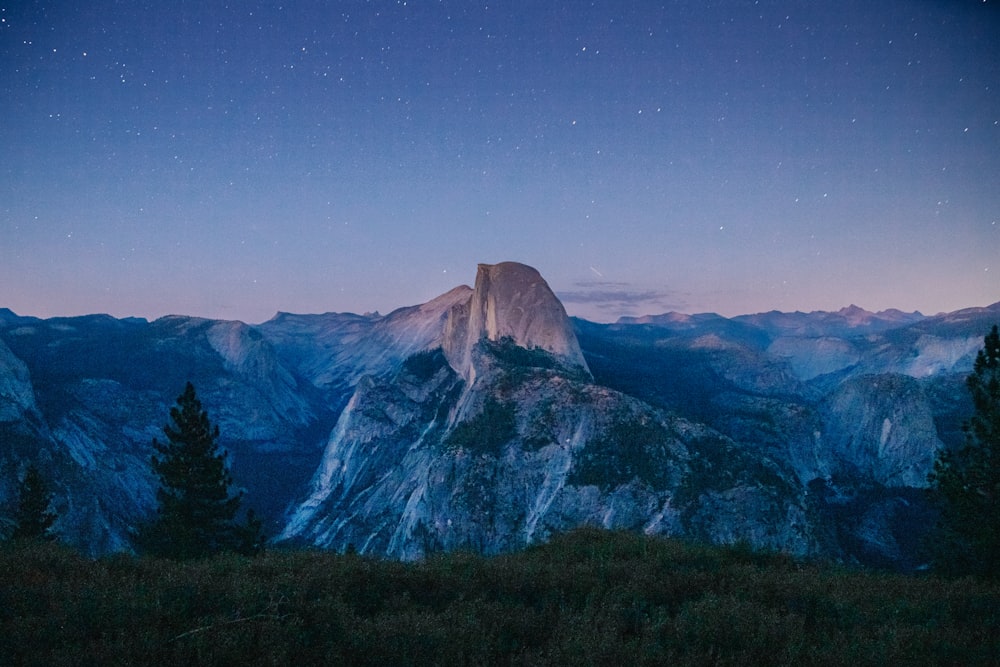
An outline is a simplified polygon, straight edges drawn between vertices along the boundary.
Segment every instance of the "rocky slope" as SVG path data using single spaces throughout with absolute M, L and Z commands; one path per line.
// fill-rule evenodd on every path
M 650 533 L 691 534 L 719 541 L 745 540 L 758 545 L 808 552 L 811 547 L 802 498 L 773 461 L 741 456 L 729 440 L 701 426 L 668 415 L 626 395 L 594 384 L 564 310 L 537 272 L 523 264 L 481 265 L 470 301 L 453 306 L 446 323 L 444 345 L 410 357 L 392 377 L 363 379 L 340 417 L 306 499 L 292 513 L 281 538 L 333 549 L 351 546 L 362 552 L 412 559 L 440 549 L 470 548 L 489 554 L 522 546 L 582 523 L 642 530 Z

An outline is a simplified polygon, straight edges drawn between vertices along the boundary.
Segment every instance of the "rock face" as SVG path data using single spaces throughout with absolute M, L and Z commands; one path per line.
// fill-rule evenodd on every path
M 479 266 L 475 288 L 467 301 L 453 305 L 447 316 L 441 347 L 410 357 L 392 378 L 363 378 L 337 423 L 306 498 L 293 510 L 280 538 L 338 550 L 350 545 L 361 552 L 413 559 L 441 549 L 469 548 L 490 554 L 532 543 L 557 531 L 587 524 L 665 534 L 689 534 L 717 541 L 747 540 L 753 544 L 805 553 L 813 550 L 802 497 L 787 471 L 765 457 L 747 458 L 725 436 L 660 411 L 619 392 L 594 384 L 566 313 L 537 271 L 521 264 L 505 263 Z M 756 471 L 771 471 L 762 479 Z
M 412 560 L 436 551 L 460 548 L 495 554 L 545 539 L 553 533 L 586 524 L 645 531 L 650 534 L 685 534 L 722 542 L 747 541 L 758 546 L 781 548 L 800 554 L 813 552 L 803 497 L 777 463 L 744 456 L 730 440 L 708 429 L 666 414 L 625 395 L 594 384 L 581 375 L 567 375 L 553 355 L 483 338 L 474 354 L 477 379 L 471 387 L 452 369 L 440 349 L 412 357 L 392 379 L 363 379 L 337 424 L 306 499 L 292 511 L 281 539 L 334 549 L 354 548 L 361 552 Z
M 588 372 L 586 363 L 564 308 L 539 273 L 534 268 L 514 262 L 506 262 L 493 265 L 479 264 L 474 289 L 467 302 L 455 305 L 449 312 L 443 340 L 443 350 L 451 366 L 464 378 L 471 381 L 475 375 L 472 359 L 475 347 L 483 339 L 494 342 L 507 340 L 520 348 L 541 350 L 551 353 L 567 366 Z
M 151 322 L 95 316 L 39 320 L 0 309 L 0 539 L 9 532 L 19 474 L 33 462 L 52 486 L 60 537 L 92 554 L 129 549 L 134 527 L 154 510 L 155 482 L 149 466 L 152 444 L 185 382 L 192 381 L 222 436 L 237 484 L 246 490 L 245 503 L 265 518 L 269 534 L 293 542 L 407 558 L 456 547 L 495 553 L 543 540 L 554 532 L 585 524 L 752 545 L 855 562 L 914 567 L 922 530 L 929 522 L 922 490 L 937 449 L 962 443 L 961 422 L 972 412 L 963 383 L 986 330 L 1000 319 L 1000 304 L 932 317 L 888 311 L 870 314 L 854 306 L 835 313 L 773 313 L 729 319 L 713 314 L 648 316 L 605 325 L 570 319 L 537 271 L 519 263 L 480 265 L 474 287 L 460 286 L 431 301 L 383 314 L 280 315 L 258 326 L 174 316 Z
M 924 487 L 936 454 L 943 445 L 938 437 L 929 400 L 919 382 L 910 376 L 896 375 L 870 375 L 852 379 L 844 383 L 825 400 L 821 407 L 828 432 L 820 436 L 826 441 L 822 447 L 825 471 L 842 476 L 861 475 L 886 487 Z
M 25 419 L 26 415 L 35 413 L 37 409 L 29 372 L 25 363 L 14 355 L 6 344 L 0 339 L 0 422 L 17 422 Z

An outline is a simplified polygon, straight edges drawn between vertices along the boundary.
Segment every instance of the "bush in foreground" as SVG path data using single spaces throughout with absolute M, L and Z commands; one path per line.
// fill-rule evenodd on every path
M 355 664 L 359 665 L 490 664 L 794 664 L 798 665 L 993 664 L 1000 648 L 1000 585 L 975 579 L 921 578 L 826 569 L 784 557 L 585 529 L 518 553 L 490 558 L 454 553 L 411 564 L 321 552 L 272 552 L 251 560 L 232 554 L 185 562 L 117 556 L 92 562 L 56 545 L 32 544 L 0 548 L 0 662 L 12 665 Z

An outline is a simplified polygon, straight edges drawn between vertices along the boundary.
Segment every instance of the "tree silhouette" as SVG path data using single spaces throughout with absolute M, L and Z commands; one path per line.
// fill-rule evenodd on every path
M 33 464 L 28 466 L 23 479 L 19 486 L 19 501 L 12 538 L 16 540 L 26 540 L 35 539 L 50 540 L 55 538 L 49 531 L 56 518 L 56 514 L 50 510 L 51 495 L 38 469 Z
M 995 324 L 984 340 L 984 347 L 977 355 L 972 373 L 967 379 L 966 384 L 973 400 L 974 414 L 965 425 L 966 444 L 955 452 L 941 451 L 930 477 L 941 511 L 941 523 L 936 551 L 939 569 L 956 573 L 970 573 L 996 577 L 1000 576 L 1000 334 Z
M 197 396 L 193 385 L 189 382 L 170 413 L 171 423 L 163 427 L 167 442 L 152 441 L 157 454 L 152 457 L 152 466 L 161 483 L 157 496 L 159 506 L 156 518 L 140 530 L 137 541 L 141 551 L 155 555 L 178 559 L 200 558 L 222 551 L 235 551 L 247 554 L 256 553 L 262 545 L 261 522 L 249 511 L 245 525 L 235 522 L 243 494 L 231 492 L 232 480 L 226 463 L 226 453 L 218 448 L 219 428 L 212 425 Z

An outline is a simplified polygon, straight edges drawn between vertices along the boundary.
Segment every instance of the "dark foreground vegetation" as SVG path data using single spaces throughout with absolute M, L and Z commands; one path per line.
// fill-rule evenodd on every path
M 252 559 L 232 554 L 182 562 L 125 556 L 89 560 L 59 546 L 39 542 L 0 546 L 0 663 L 7 665 L 259 665 L 700 664 L 880 665 L 893 664 L 994 664 L 1000 652 L 1000 584 L 976 580 L 851 572 L 798 563 L 787 557 L 584 529 L 516 554 L 487 558 L 457 553 L 410 564 L 312 551 L 273 551 Z

